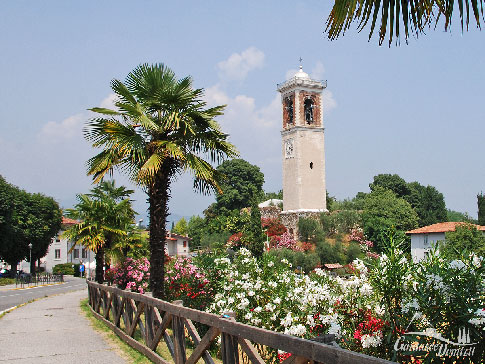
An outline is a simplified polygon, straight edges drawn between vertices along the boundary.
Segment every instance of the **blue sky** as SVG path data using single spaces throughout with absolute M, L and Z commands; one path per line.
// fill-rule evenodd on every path
M 483 93 L 485 61 L 483 34 L 475 29 L 462 35 L 457 21 L 450 34 L 439 28 L 398 47 L 379 47 L 376 38 L 367 43 L 367 33 L 358 34 L 354 27 L 338 41 L 328 41 L 323 33 L 331 2 L 311 1 L 248 2 L 198 1 L 163 2 L 159 1 L 91 1 L 77 2 L 57 1 L 39 2 L 18 0 L 3 3 L 0 18 L 1 81 L 0 90 L 0 174 L 10 182 L 31 192 L 40 192 L 54 197 L 62 207 L 72 207 L 76 193 L 85 193 L 92 187 L 83 163 L 96 152 L 82 139 L 82 126 L 91 116 L 87 108 L 110 104 L 112 97 L 109 85 L 112 78 L 122 79 L 140 63 L 163 62 L 174 70 L 178 77 L 193 76 L 195 86 L 206 88 L 206 100 L 212 104 L 227 104 L 226 114 L 218 120 L 245 159 L 261 168 L 265 175 L 267 192 L 281 189 L 281 113 L 276 85 L 299 67 L 298 58 L 302 56 L 304 70 L 316 78 L 329 80 L 325 100 L 327 187 L 330 194 L 340 199 L 353 196 L 359 191 L 367 191 L 373 176 L 379 173 L 397 173 L 405 179 L 435 186 L 445 197 L 447 207 L 476 216 L 476 194 L 485 189 L 484 151 L 485 113 Z M 190 176 L 182 176 L 174 182 L 170 211 L 178 215 L 200 214 L 213 199 L 192 193 Z M 139 191 L 134 195 L 136 208 L 144 218 L 146 207 L 144 194 Z M 126 179 L 117 175 L 117 183 L 129 184 Z

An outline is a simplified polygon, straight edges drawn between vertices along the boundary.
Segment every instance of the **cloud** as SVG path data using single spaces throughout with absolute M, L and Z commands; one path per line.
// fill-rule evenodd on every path
M 328 112 L 337 107 L 337 103 L 333 96 L 332 92 L 326 89 L 322 92 L 322 95 L 323 107 L 324 113 Z
M 314 79 L 322 79 L 325 71 L 323 63 L 321 61 L 317 61 L 310 74 L 310 77 Z
M 41 141 L 49 142 L 53 142 L 66 141 L 76 136 L 80 136 L 83 124 L 86 119 L 86 114 L 75 114 L 77 115 L 70 116 L 60 122 L 48 121 L 42 128 L 38 135 Z
M 220 79 L 226 81 L 230 81 L 234 80 L 239 81 L 244 80 L 249 72 L 255 69 L 262 68 L 264 63 L 265 55 L 262 51 L 254 47 L 251 47 L 240 53 L 234 53 L 226 60 L 222 61 L 217 64 Z
M 288 80 L 293 77 L 295 76 L 295 74 L 299 71 L 296 69 L 291 69 L 287 70 L 285 75 L 285 79 Z
M 114 109 L 115 109 L 115 103 L 117 100 L 117 96 L 113 93 L 109 95 L 104 99 L 102 101 L 99 107 L 103 108 Z

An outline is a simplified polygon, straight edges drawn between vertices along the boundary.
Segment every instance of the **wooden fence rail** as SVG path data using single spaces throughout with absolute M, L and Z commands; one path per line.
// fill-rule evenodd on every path
M 170 303 L 154 298 L 147 294 L 139 294 L 88 281 L 89 304 L 95 316 L 106 323 L 120 338 L 156 363 L 170 364 L 155 351 L 162 339 L 167 346 L 175 364 L 195 364 L 201 359 L 207 364 L 215 364 L 208 350 L 211 344 L 221 335 L 220 350 L 223 364 L 238 364 L 241 351 L 245 354 L 252 364 L 262 364 L 266 363 L 252 343 L 274 348 L 292 354 L 283 364 L 356 364 L 380 364 L 391 363 L 389 361 L 353 352 L 329 345 L 259 328 L 237 322 L 231 315 L 220 316 L 184 307 L 181 301 Z M 200 337 L 193 322 L 204 324 L 210 327 L 204 336 Z M 186 349 L 186 332 L 194 344 L 194 349 L 188 358 Z M 134 338 L 138 331 L 141 337 Z

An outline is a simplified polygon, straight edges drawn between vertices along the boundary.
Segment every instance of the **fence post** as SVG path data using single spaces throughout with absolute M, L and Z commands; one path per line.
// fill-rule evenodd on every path
M 185 364 L 186 360 L 185 337 L 185 332 L 183 319 L 181 317 L 174 315 L 172 319 L 172 324 L 173 334 L 174 340 L 175 364 Z M 174 305 L 183 306 L 183 301 L 179 300 L 173 302 Z
M 239 364 L 239 360 L 238 341 L 237 337 L 235 337 L 226 333 L 221 333 L 221 351 L 223 364 Z M 235 321 L 235 312 L 228 312 L 223 314 L 223 317 L 229 320 Z

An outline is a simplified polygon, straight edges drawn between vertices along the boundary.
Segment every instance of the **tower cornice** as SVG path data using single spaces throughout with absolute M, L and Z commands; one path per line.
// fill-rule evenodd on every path
M 277 90 L 281 93 L 297 88 L 302 88 L 312 90 L 324 90 L 327 86 L 327 80 L 315 80 L 308 78 L 301 78 L 295 76 L 284 82 L 277 85 Z

